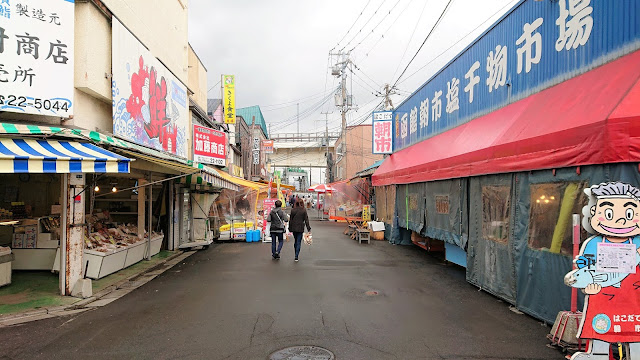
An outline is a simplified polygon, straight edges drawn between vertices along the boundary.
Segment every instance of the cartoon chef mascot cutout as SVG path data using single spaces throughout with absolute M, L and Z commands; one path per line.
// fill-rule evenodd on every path
M 565 275 L 564 281 L 566 285 L 582 289 L 586 295 L 582 320 L 578 333 L 579 338 L 591 340 L 588 351 L 575 353 L 571 360 L 609 360 L 610 343 L 629 343 L 627 360 L 640 360 L 640 271 L 637 266 L 640 259 L 640 189 L 621 182 L 610 182 L 596 185 L 584 190 L 589 199 L 588 205 L 583 208 L 583 228 L 593 235 L 582 244 L 580 252 L 575 261 L 577 268 Z

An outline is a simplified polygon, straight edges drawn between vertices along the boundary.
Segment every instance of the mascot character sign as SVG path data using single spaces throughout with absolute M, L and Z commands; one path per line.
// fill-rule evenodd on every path
M 581 289 L 586 295 L 582 320 L 578 332 L 578 337 L 591 340 L 588 351 L 575 353 L 571 360 L 609 360 L 610 343 L 628 343 L 628 360 L 640 360 L 640 271 L 637 266 L 640 259 L 640 189 L 621 182 L 611 182 L 592 186 L 584 190 L 590 201 L 583 211 L 583 228 L 593 235 L 584 242 L 575 261 L 577 268 L 565 275 L 564 281 L 566 285 Z

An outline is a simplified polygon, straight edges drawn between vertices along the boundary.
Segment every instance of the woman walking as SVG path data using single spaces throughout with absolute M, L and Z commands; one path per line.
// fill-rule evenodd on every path
M 280 258 L 280 252 L 283 246 L 283 236 L 285 229 L 285 222 L 289 221 L 285 212 L 281 209 L 282 203 L 280 200 L 275 201 L 275 206 L 268 215 L 267 220 L 271 225 L 269 230 L 271 235 L 272 240 L 271 244 L 272 250 L 272 256 L 275 260 Z M 276 251 L 276 241 L 278 242 Z
M 305 206 L 303 199 L 298 199 L 295 205 L 291 210 L 290 223 L 289 230 L 293 233 L 294 239 L 295 262 L 298 262 L 298 258 L 301 246 L 302 239 L 305 225 L 306 225 L 307 231 L 311 232 L 308 215 Z

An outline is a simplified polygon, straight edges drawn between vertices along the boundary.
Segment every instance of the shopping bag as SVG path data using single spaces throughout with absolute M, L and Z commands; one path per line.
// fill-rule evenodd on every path
M 310 245 L 312 244 L 312 236 L 311 232 L 306 232 L 308 233 L 304 233 L 303 238 L 303 242 L 304 240 L 305 244 Z

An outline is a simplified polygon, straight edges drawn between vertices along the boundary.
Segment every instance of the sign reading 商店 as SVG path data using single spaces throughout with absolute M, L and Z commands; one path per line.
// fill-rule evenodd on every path
M 0 111 L 45 115 L 67 118 L 73 115 L 74 71 L 74 2 L 63 0 L 1 0 L 0 5 Z

